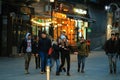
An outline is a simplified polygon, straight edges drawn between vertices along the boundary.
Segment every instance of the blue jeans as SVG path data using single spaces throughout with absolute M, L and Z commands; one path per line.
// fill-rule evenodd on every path
M 117 58 L 117 54 L 113 53 L 109 53 L 107 54 L 108 56 L 109 62 L 109 66 L 111 71 L 115 70 L 116 72 L 116 68 Z
M 53 67 L 55 62 L 56 62 L 56 72 L 58 72 L 59 71 L 60 61 L 59 59 L 50 59 L 52 60 L 52 64 L 51 67 Z
M 86 57 L 84 56 L 79 55 L 77 56 L 78 60 L 78 68 L 80 68 L 82 64 L 82 69 L 83 71 L 85 66 L 85 61 Z
M 46 71 L 46 67 L 47 59 L 47 53 L 41 52 L 39 52 L 41 60 L 41 70 L 42 72 Z

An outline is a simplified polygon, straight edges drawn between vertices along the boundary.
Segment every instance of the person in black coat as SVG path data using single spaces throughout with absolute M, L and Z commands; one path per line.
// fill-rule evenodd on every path
M 46 73 L 46 64 L 49 64 L 47 63 L 48 57 L 48 52 L 51 47 L 51 41 L 47 36 L 46 32 L 42 32 L 41 35 L 41 37 L 38 43 L 39 54 L 41 58 L 41 73 L 42 75 L 45 71 Z
M 19 53 L 23 52 L 24 53 L 25 63 L 25 74 L 29 74 L 28 68 L 29 70 L 29 65 L 31 58 L 33 52 L 34 54 L 34 42 L 32 38 L 31 39 L 31 34 L 29 33 L 27 33 L 24 40 L 22 42 L 20 46 L 20 48 Z
M 117 53 L 118 55 L 117 56 L 120 60 L 120 42 L 119 33 L 116 33 L 115 36 L 117 48 Z
M 62 46 L 59 45 L 61 49 L 61 66 L 60 64 L 58 75 L 60 75 L 60 73 L 63 68 L 65 64 L 65 59 L 67 63 L 67 76 L 70 76 L 70 72 L 69 74 L 70 70 L 70 48 L 68 42 L 66 38 L 64 38 L 63 40 L 62 38 L 61 45 Z
M 34 38 L 34 47 L 35 45 L 34 49 L 35 47 L 34 51 L 35 61 L 36 69 L 40 68 L 40 58 L 38 45 L 39 38 L 40 37 L 36 36 Z
M 109 60 L 109 64 L 110 74 L 112 74 L 114 72 L 116 75 L 116 68 L 117 54 L 117 48 L 116 43 L 115 34 L 111 34 L 111 38 L 105 42 L 105 46 L 104 47 L 106 54 L 107 55 Z

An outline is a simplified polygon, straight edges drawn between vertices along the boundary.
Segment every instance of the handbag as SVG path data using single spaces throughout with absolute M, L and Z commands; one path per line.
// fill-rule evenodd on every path
M 53 50 L 52 46 L 50 49 L 49 47 L 48 55 L 51 55 L 53 51 Z

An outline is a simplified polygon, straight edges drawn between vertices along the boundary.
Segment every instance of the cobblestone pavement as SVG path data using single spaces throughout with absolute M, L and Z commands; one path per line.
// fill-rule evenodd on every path
M 77 56 L 72 54 L 71 55 L 71 70 L 70 72 L 71 76 L 66 76 L 66 73 L 62 72 L 60 76 L 56 76 L 55 73 L 55 68 L 54 66 L 51 72 L 50 80 L 120 80 L 120 60 L 118 60 L 117 65 L 118 70 L 116 75 L 114 74 L 109 74 L 108 67 L 108 61 L 107 57 L 103 51 L 91 51 L 90 55 L 89 56 L 86 60 L 85 73 L 78 73 L 77 70 L 77 58 L 76 60 Z M 24 58 L 22 57 L 14 57 L 16 58 L 8 57 L 10 58 L 6 57 L 0 57 L 0 80 L 46 80 L 46 74 L 40 74 L 40 69 L 35 69 L 34 57 L 33 56 L 30 64 L 30 74 L 26 75 L 24 73 Z

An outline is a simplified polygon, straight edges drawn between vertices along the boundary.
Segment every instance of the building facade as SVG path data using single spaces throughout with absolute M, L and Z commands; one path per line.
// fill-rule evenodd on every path
M 106 39 L 106 30 L 107 20 L 106 13 L 104 9 L 104 6 L 100 6 L 97 4 L 92 3 L 88 3 L 80 2 L 83 4 L 71 2 L 69 4 L 67 1 L 59 0 L 52 3 L 50 1 L 46 0 L 40 0 L 40 2 L 34 3 L 32 2 L 29 6 L 28 4 L 23 5 L 23 3 L 20 3 L 16 5 L 13 3 L 9 4 L 9 2 L 4 1 L 0 1 L 2 9 L 1 8 L 1 13 L 2 23 L 0 28 L 1 32 L 1 44 L 0 42 L 1 51 L 0 56 L 7 56 L 16 55 L 18 52 L 20 44 L 22 40 L 27 32 L 31 32 L 33 36 L 39 36 L 42 31 L 46 31 L 50 36 L 56 40 L 60 35 L 61 33 L 61 31 L 65 31 L 67 36 L 68 36 L 68 40 L 71 45 L 75 45 L 75 44 L 78 39 L 78 38 L 83 36 L 85 39 L 89 39 L 91 42 L 91 49 L 95 49 L 102 46 L 104 43 Z

